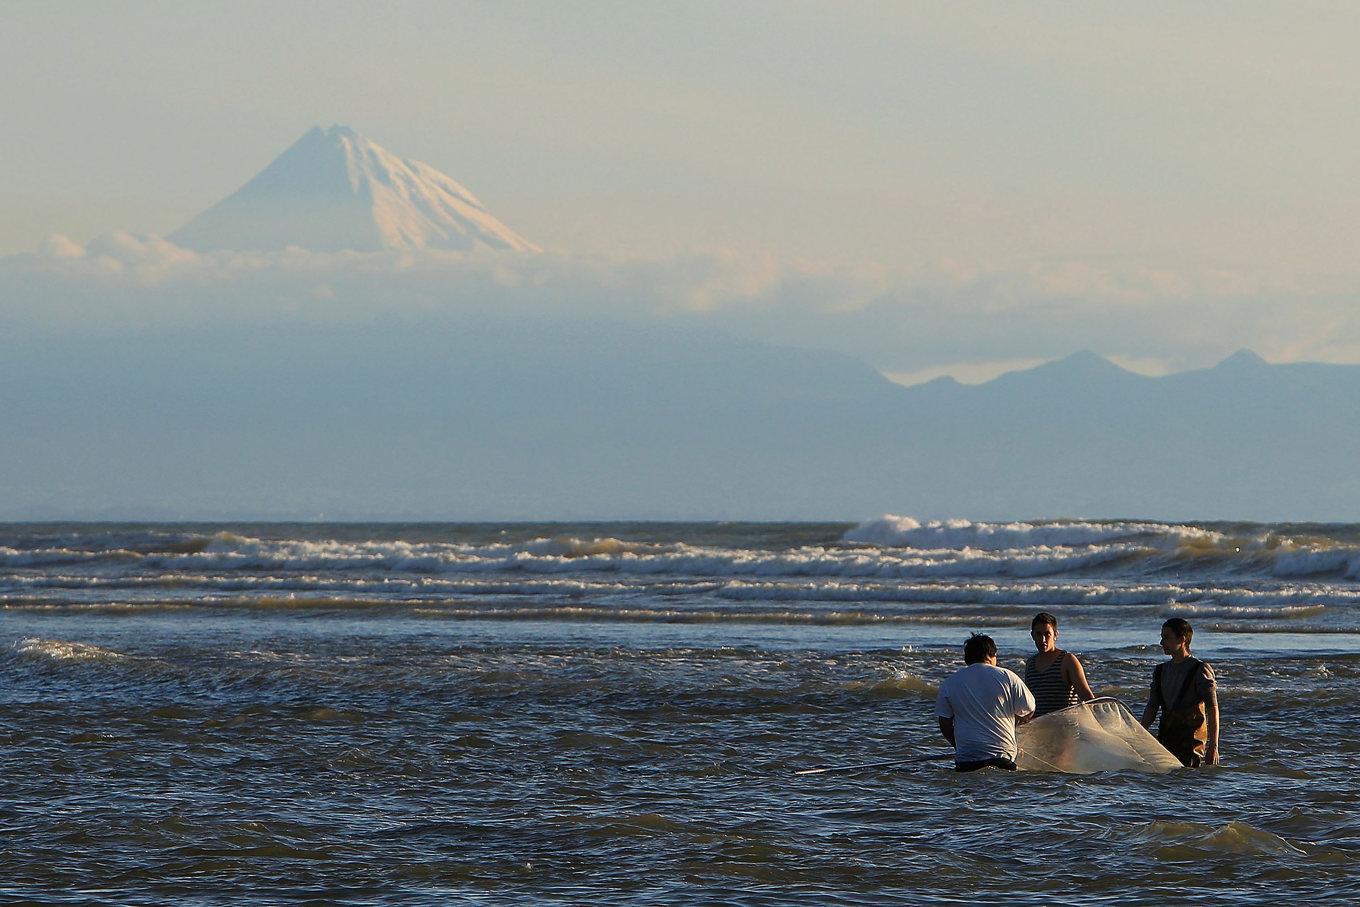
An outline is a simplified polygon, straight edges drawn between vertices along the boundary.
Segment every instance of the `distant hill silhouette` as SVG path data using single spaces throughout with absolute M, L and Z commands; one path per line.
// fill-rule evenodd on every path
M 0 517 L 581 519 L 585 518 L 855 519 L 890 512 L 936 517 L 1148 516 L 1170 519 L 1352 520 L 1360 509 L 1359 367 L 1312 364 L 1269 365 L 1245 350 L 1208 369 L 1155 378 L 1136 376 L 1089 352 L 970 387 L 948 379 L 902 388 L 855 359 L 831 353 L 773 347 L 703 331 L 570 319 L 465 319 L 432 316 L 428 322 L 144 335 L 117 343 L 69 341 L 40 355 L 0 342 L 0 381 L 24 391 L 0 397 L 0 416 L 9 431 L 0 483 Z

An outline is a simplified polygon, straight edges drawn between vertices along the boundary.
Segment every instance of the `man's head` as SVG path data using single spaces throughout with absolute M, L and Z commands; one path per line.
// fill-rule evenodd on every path
M 1182 618 L 1171 618 L 1164 622 L 1161 633 L 1161 645 L 1165 653 L 1169 655 L 1173 654 L 1183 646 L 1185 651 L 1189 651 L 1193 636 L 1193 630 L 1189 622 Z
M 995 644 L 991 637 L 983 634 L 973 633 L 966 641 L 964 645 L 964 658 L 965 664 L 969 665 L 990 660 L 994 663 L 997 652 Z
M 1040 612 L 1032 619 L 1031 630 L 1031 636 L 1039 652 L 1046 652 L 1055 648 L 1058 634 L 1057 619 L 1054 615 L 1048 612 Z

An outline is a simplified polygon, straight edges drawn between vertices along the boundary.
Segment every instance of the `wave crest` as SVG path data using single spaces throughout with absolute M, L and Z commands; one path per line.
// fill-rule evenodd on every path
M 11 647 L 16 656 L 57 662 L 74 661 L 110 661 L 127 659 L 128 656 L 113 650 L 91 644 L 72 641 L 28 637 L 16 641 Z
M 1120 541 L 1133 541 L 1167 547 L 1191 544 L 1199 546 L 1219 544 L 1225 537 L 1220 533 L 1198 527 L 1146 522 L 1092 522 L 1076 521 L 991 523 L 956 519 L 921 522 L 909 516 L 886 514 L 879 518 L 863 522 L 843 534 L 843 541 L 885 547 L 900 547 L 930 550 L 943 549 L 978 548 L 991 551 L 1042 546 L 1065 546 L 1092 545 Z

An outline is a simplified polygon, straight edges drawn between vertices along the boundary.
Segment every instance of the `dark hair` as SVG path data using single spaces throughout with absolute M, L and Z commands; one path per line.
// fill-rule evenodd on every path
M 973 633 L 964 643 L 964 658 L 965 664 L 971 664 L 983 661 L 987 657 L 995 657 L 997 653 L 995 644 L 991 637 L 983 634 Z
M 1171 629 L 1174 634 L 1179 638 L 1184 639 L 1188 648 L 1192 642 L 1193 634 L 1193 629 L 1189 622 L 1182 618 L 1177 617 L 1166 620 L 1162 626 Z
M 1031 632 L 1042 624 L 1050 625 L 1056 632 L 1058 628 L 1058 619 L 1052 614 L 1045 611 L 1040 611 L 1033 619 L 1031 623 Z

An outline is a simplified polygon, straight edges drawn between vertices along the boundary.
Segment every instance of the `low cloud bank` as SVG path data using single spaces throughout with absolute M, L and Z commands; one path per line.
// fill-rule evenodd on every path
M 1343 278 L 1283 285 L 1240 273 L 1177 270 L 1092 262 L 1042 262 L 1020 271 L 945 264 L 926 270 L 901 271 L 834 268 L 764 259 L 700 256 L 648 261 L 553 255 L 428 253 L 312 253 L 295 248 L 277 253 L 196 253 L 157 237 L 115 232 L 82 246 L 64 237 L 50 237 L 37 253 L 0 258 L 0 327 L 8 336 L 33 338 L 256 325 L 411 320 L 448 316 L 602 317 L 657 324 L 700 324 L 738 335 L 785 345 L 828 348 L 855 356 L 888 373 L 946 369 L 952 363 L 1055 358 L 1080 349 L 1176 369 L 1207 364 L 1240 347 L 1250 347 L 1272 361 L 1315 360 L 1360 363 L 1360 320 L 1353 312 L 1356 287 Z

